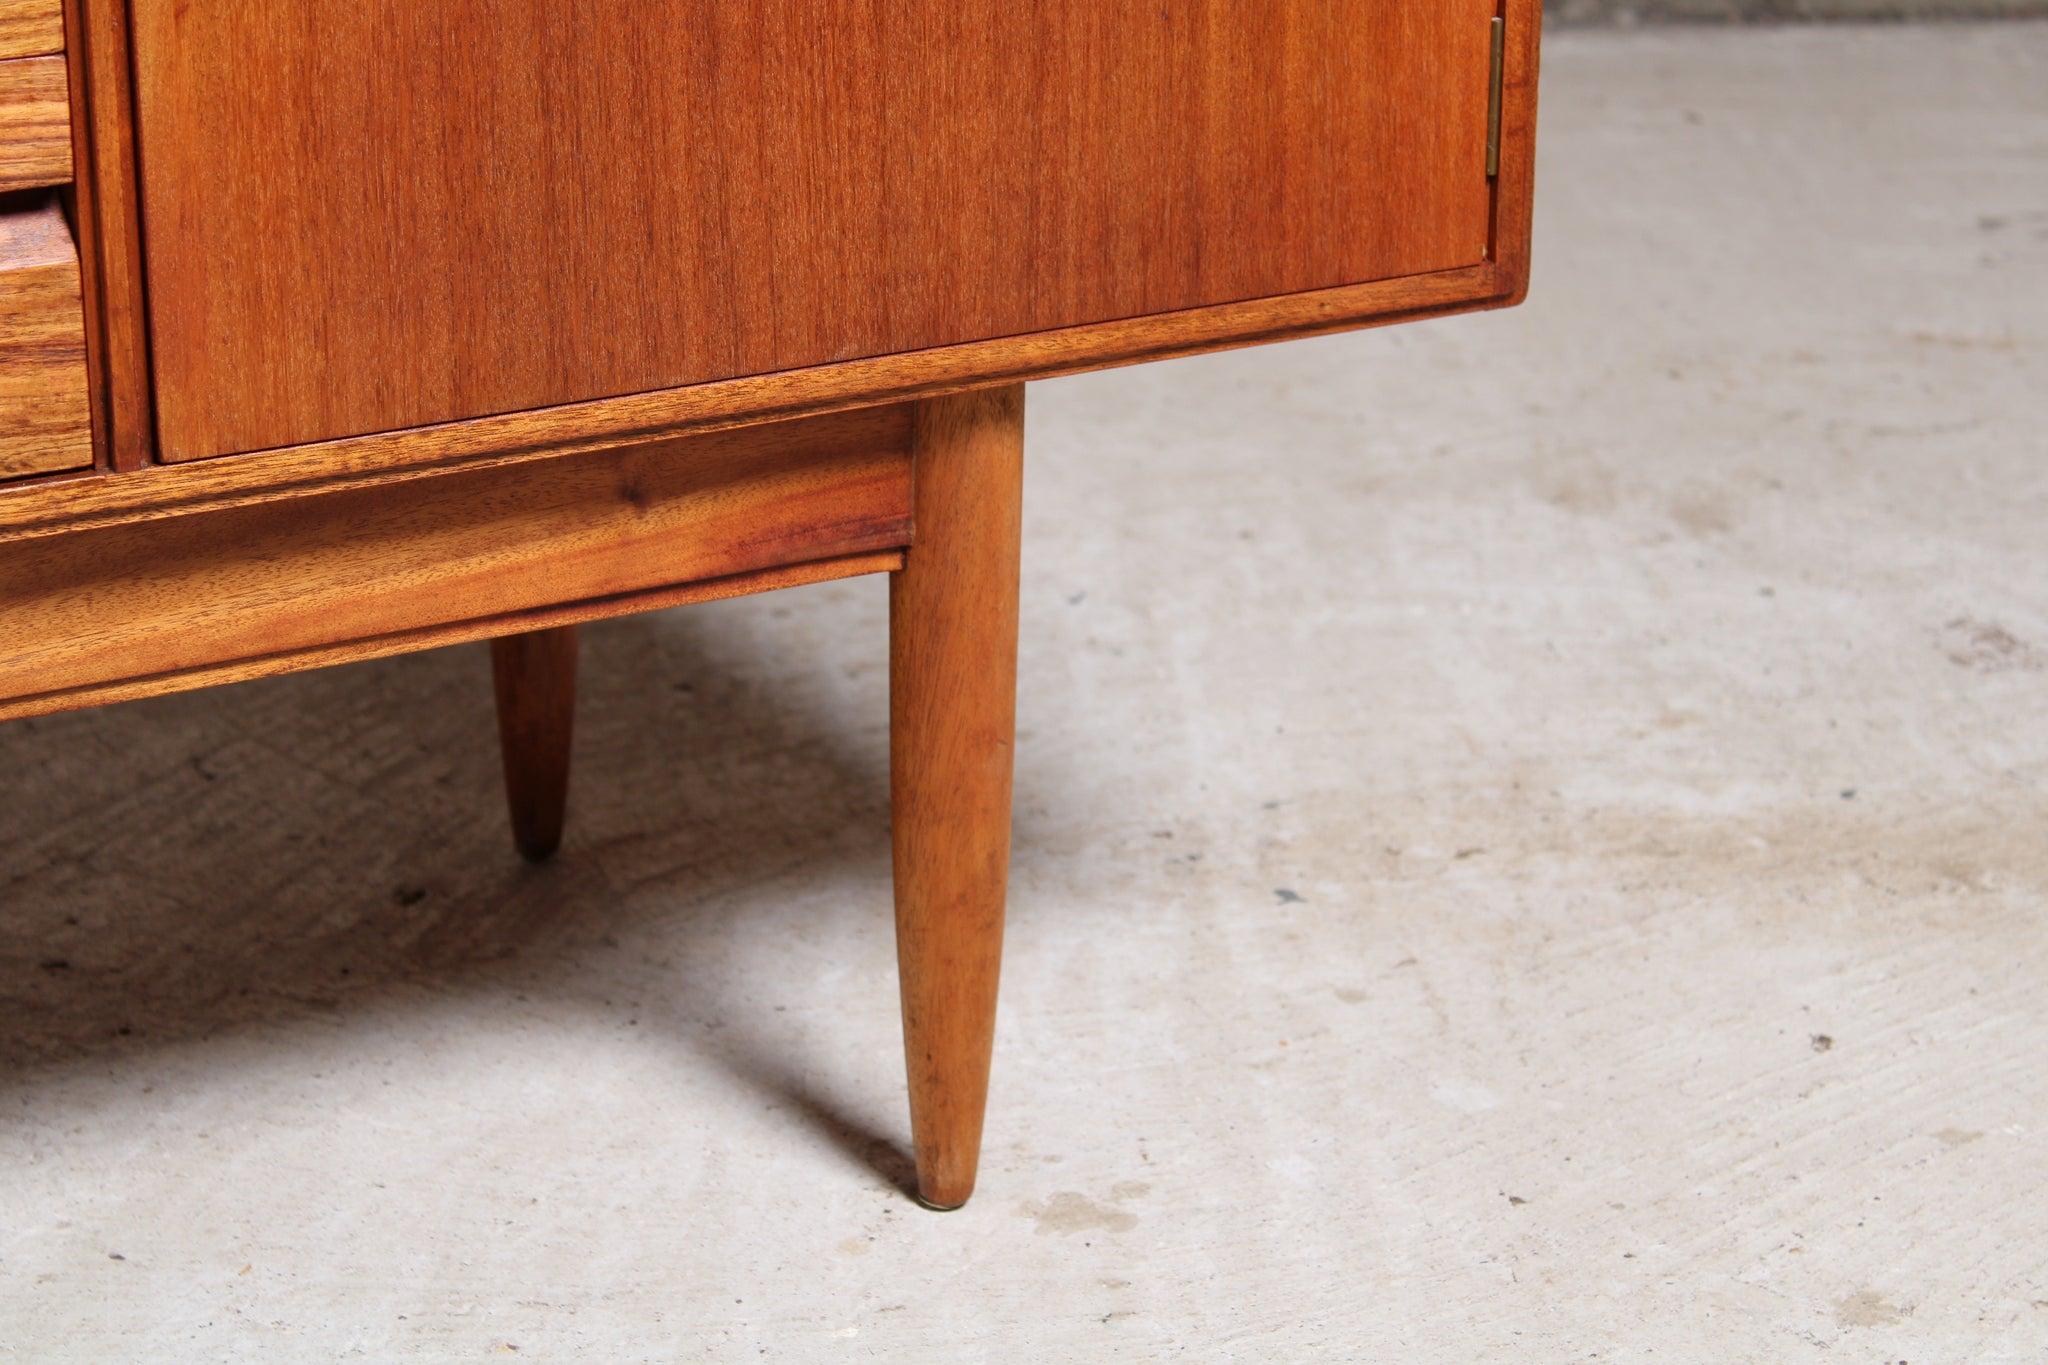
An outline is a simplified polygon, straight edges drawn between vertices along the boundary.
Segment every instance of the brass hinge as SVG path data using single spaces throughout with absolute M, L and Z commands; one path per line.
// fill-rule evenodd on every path
M 1497 178 L 1499 171 L 1505 48 L 1505 18 L 1497 17 L 1491 20 L 1491 41 L 1489 102 L 1486 151 L 1486 174 L 1489 179 Z

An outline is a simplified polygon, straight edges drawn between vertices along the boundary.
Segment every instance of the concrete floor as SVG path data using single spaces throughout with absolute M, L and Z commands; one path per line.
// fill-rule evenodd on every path
M 2042 1361 L 2048 1354 L 2048 145 L 2048 27 L 1560 37 L 1547 53 L 1538 287 L 1526 310 L 1043 385 L 1034 394 L 1013 930 L 982 1194 L 958 1215 L 909 1203 L 885 847 L 884 590 L 873 580 L 623 622 L 590 632 L 573 835 L 558 865 L 523 871 L 501 827 L 483 655 L 465 649 L 0 728 L 0 1357 L 23 1360 L 666 1359 Z

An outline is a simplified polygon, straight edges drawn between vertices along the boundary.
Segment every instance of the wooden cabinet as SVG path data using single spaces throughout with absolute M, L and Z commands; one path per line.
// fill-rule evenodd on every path
M 570 5 L 548 0 L 0 0 L 0 720 L 462 641 L 490 639 L 510 805 L 520 850 L 544 857 L 561 837 L 578 624 L 627 612 L 862 574 L 891 573 L 892 798 L 902 995 L 921 1197 L 951 1207 L 972 1190 L 989 1063 L 1007 862 L 1025 380 L 1515 303 L 1528 282 L 1539 6 L 1536 0 L 642 0 Z

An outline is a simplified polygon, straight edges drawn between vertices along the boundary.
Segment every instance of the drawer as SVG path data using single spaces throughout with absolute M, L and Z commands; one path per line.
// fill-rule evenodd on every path
M 43 56 L 0 61 L 0 192 L 64 184 L 72 179 L 72 145 L 65 57 Z
M 0 0 L 0 59 L 37 56 L 63 51 L 64 44 L 61 0 Z
M 89 467 L 92 456 L 83 312 L 78 261 L 70 230 L 55 200 L 47 196 L 0 196 L 0 479 Z

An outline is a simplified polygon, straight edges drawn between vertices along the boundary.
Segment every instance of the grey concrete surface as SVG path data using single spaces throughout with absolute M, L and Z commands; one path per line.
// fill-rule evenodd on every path
M 908 1202 L 885 846 L 884 591 L 872 581 L 671 613 L 592 631 L 570 843 L 550 869 L 518 867 L 499 818 L 484 656 L 465 649 L 0 728 L 0 1357 L 15 1360 L 2032 1361 L 2048 1346 L 2048 339 L 2048 28 L 1567 35 L 1547 53 L 1538 283 L 1526 310 L 1048 384 L 1034 391 L 1014 913 L 983 1189 L 965 1212 L 932 1216 Z
M 2048 0 L 1545 0 L 1546 20 L 1557 25 L 1626 25 L 1667 22 L 1728 23 L 1831 21 L 1871 21 L 2035 18 L 2048 16 Z

